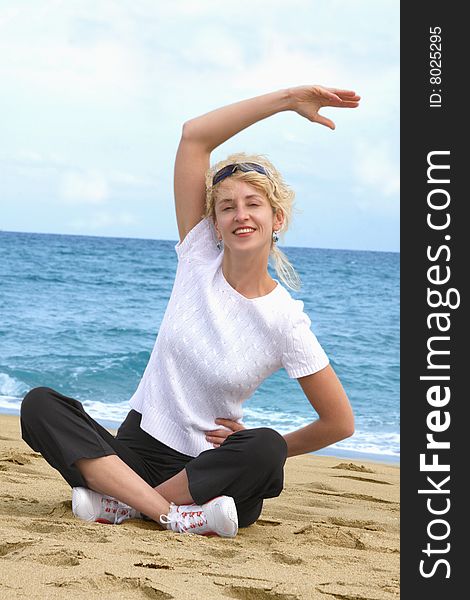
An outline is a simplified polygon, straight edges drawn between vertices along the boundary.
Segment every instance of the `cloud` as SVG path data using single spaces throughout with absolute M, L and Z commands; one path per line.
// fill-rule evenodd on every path
M 25 0 L 0 14 L 0 109 L 9 116 L 2 129 L 0 152 L 9 158 L 0 167 L 0 179 L 9 171 L 8 188 L 27 199 L 30 187 L 48 202 L 82 206 L 82 212 L 117 203 L 133 212 L 136 198 L 141 206 L 160 201 L 162 220 L 171 224 L 160 234 L 171 238 L 174 222 L 173 203 L 169 201 L 173 159 L 183 121 L 220 106 L 284 87 L 309 83 L 353 88 L 364 98 L 358 111 L 339 111 L 329 108 L 321 112 L 337 123 L 336 132 L 309 123 L 290 112 L 256 123 L 216 150 L 214 154 L 240 149 L 266 152 L 285 174 L 294 188 L 326 185 L 339 204 L 352 194 L 356 207 L 373 205 L 394 214 L 398 189 L 399 26 L 397 0 L 361 0 L 353 5 L 340 0 L 294 0 L 288 5 L 283 0 L 243 0 L 222 6 L 219 0 L 210 0 L 157 3 L 153 0 L 82 0 L 78 3 L 61 0 Z M 82 219 L 77 228 L 113 227 L 118 216 L 102 212 Z M 28 221 L 28 211 L 22 211 L 17 223 Z M 72 217 L 61 211 L 64 227 Z M 31 224 L 14 225 L 31 230 Z
M 62 177 L 60 184 L 59 195 L 68 204 L 102 204 L 106 202 L 109 196 L 108 182 L 103 175 L 95 171 L 90 171 L 86 172 L 66 172 Z
M 399 159 L 393 153 L 390 142 L 383 140 L 372 142 L 362 140 L 356 144 L 354 160 L 352 161 L 355 180 L 353 187 L 353 193 L 358 199 L 355 204 L 364 211 L 373 208 L 377 212 L 387 212 L 392 211 L 398 214 L 399 206 L 398 198 L 400 190 Z
M 141 74 L 139 70 L 140 60 L 125 30 L 125 15 L 117 15 L 117 31 L 111 3 L 106 3 L 105 19 L 101 22 L 93 19 L 101 3 L 73 7 L 75 4 L 49 0 L 42 3 L 23 2 L 19 9 L 0 19 L 0 67 L 2 71 L 2 80 L 8 82 L 8 88 L 22 94 L 33 91 L 36 98 L 52 98 L 56 101 L 89 101 L 99 105 L 112 99 L 113 104 L 125 103 L 134 98 L 140 88 Z

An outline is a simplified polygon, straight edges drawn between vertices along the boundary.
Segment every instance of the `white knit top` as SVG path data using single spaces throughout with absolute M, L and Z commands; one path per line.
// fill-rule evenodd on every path
M 159 441 L 180 452 L 194 457 L 214 446 L 205 440 L 205 431 L 222 428 L 214 422 L 216 418 L 227 418 L 242 423 L 242 405 L 268 376 L 283 367 L 292 379 L 311 374 L 328 366 L 328 358 L 310 328 L 311 321 L 303 310 L 303 302 L 292 298 L 288 291 L 277 281 L 277 287 L 265 296 L 249 299 L 237 292 L 226 280 L 222 271 L 223 251 L 216 247 L 217 238 L 212 220 L 206 218 L 198 223 L 175 248 L 179 260 L 173 290 L 148 363 L 137 389 L 130 400 L 131 407 L 142 414 L 141 428 Z

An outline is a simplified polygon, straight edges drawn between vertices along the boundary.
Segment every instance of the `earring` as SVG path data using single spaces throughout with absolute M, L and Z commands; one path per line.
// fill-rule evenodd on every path
M 219 238 L 216 244 L 217 248 L 220 250 L 222 246 L 222 240 L 220 239 Z
M 274 243 L 278 242 L 279 238 L 277 234 L 278 234 L 278 231 L 273 231 L 272 238 Z

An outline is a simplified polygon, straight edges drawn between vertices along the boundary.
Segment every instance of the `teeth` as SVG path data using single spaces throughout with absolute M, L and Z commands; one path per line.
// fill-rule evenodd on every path
M 246 233 L 254 231 L 254 229 L 252 228 L 244 228 L 242 229 L 238 229 L 233 233 L 237 234 L 242 233 Z

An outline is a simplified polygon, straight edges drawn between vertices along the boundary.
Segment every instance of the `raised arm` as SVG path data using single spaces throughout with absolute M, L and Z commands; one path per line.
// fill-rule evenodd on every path
M 215 110 L 184 123 L 182 135 L 175 160 L 174 186 L 176 214 L 180 239 L 183 240 L 187 233 L 202 219 L 205 203 L 205 173 L 209 167 L 210 155 L 214 149 L 236 134 L 252 124 L 276 113 L 288 109 L 288 94 L 285 89 L 232 104 Z
M 319 86 L 302 86 L 277 91 L 245 100 L 220 108 L 188 121 L 184 124 L 182 135 L 176 156 L 174 176 L 174 189 L 176 214 L 180 239 L 182 241 L 188 232 L 202 219 L 205 203 L 205 173 L 209 167 L 211 151 L 247 127 L 276 113 L 288 110 L 293 110 L 313 122 L 317 122 L 334 129 L 334 123 L 317 113 L 322 106 L 353 107 L 358 105 L 359 97 L 353 91 L 332 89 Z

